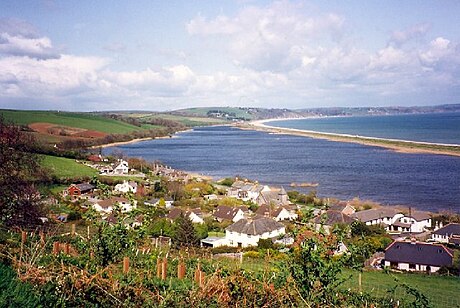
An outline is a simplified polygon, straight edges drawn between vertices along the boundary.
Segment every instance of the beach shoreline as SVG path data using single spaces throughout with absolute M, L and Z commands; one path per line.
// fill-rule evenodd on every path
M 285 134 L 322 139 L 339 142 L 344 142 L 353 143 L 371 146 L 376 146 L 388 149 L 399 153 L 416 154 L 431 154 L 455 156 L 460 157 L 460 145 L 456 144 L 450 144 L 423 142 L 384 138 L 371 137 L 355 135 L 322 132 L 289 128 L 283 128 L 266 125 L 265 123 L 275 121 L 301 119 L 317 118 L 319 117 L 307 117 L 301 118 L 268 119 L 253 121 L 244 124 L 234 125 L 241 129 L 248 129 L 260 131 L 277 134 Z

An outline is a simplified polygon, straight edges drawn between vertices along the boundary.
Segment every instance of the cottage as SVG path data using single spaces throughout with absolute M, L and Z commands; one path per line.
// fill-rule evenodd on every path
M 129 167 L 128 162 L 122 159 L 119 159 L 115 168 L 113 169 L 112 174 L 117 175 L 125 175 L 129 173 Z
M 260 205 L 276 205 L 281 206 L 290 204 L 287 193 L 283 187 L 280 187 L 282 188 L 278 190 L 272 189 L 266 189 L 262 190 L 256 200 L 256 203 Z
M 115 185 L 115 186 L 114 190 L 117 192 L 124 193 L 133 192 L 131 193 L 136 193 L 137 191 L 138 185 L 136 182 L 132 181 L 123 181 L 123 183 Z
M 239 181 L 235 181 L 232 185 L 227 191 L 227 195 L 230 197 L 234 197 L 240 199 L 244 201 L 249 201 L 257 203 L 257 200 L 262 192 L 270 191 L 271 189 L 267 186 L 263 186 L 256 183 L 245 182 Z
M 383 225 L 388 232 L 396 233 L 411 232 L 417 233 L 424 232 L 426 229 L 431 227 L 431 218 L 430 214 L 426 212 L 416 211 L 411 212 L 408 216 L 401 212 L 391 208 L 378 208 L 376 209 L 372 209 L 356 212 L 351 216 L 369 225 Z
M 213 216 L 216 220 L 220 222 L 225 221 L 229 221 L 236 222 L 240 220 L 245 218 L 245 215 L 248 211 L 248 209 L 244 207 L 232 207 L 226 206 L 220 205 L 222 206 L 218 206 L 213 215 Z
M 113 198 L 102 200 L 97 200 L 92 206 L 94 209 L 102 214 L 108 214 L 112 213 L 112 212 L 117 205 L 119 206 L 122 212 L 129 212 L 133 210 L 136 206 L 136 204 L 131 204 L 129 200 L 125 198 L 119 197 L 111 197 Z
M 460 224 L 458 223 L 451 223 L 441 228 L 440 228 L 432 233 L 432 239 L 435 241 L 443 243 L 449 243 L 455 245 L 460 245 Z
M 441 244 L 433 244 L 411 241 L 412 242 L 395 241 L 385 250 L 385 265 L 394 269 L 409 271 L 437 272 L 442 266 L 451 266 L 453 261 L 453 252 Z
M 238 221 L 226 228 L 226 233 L 225 237 L 229 246 L 242 247 L 257 246 L 260 239 L 273 239 L 285 234 L 285 226 L 281 223 L 269 218 L 262 217 L 258 219 L 252 220 L 242 219 Z
M 68 187 L 64 193 L 64 195 L 67 195 L 73 197 L 78 197 L 84 194 L 90 193 L 95 187 L 92 185 L 88 183 L 82 183 L 80 184 L 72 184 Z

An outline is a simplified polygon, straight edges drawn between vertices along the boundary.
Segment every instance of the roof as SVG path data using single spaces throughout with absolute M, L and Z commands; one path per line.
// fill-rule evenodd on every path
M 171 210 L 166 217 L 172 220 L 174 220 L 176 219 L 183 213 L 184 216 L 190 218 L 191 213 L 193 213 L 197 215 L 197 216 L 201 216 L 201 209 L 197 208 L 198 209 L 185 210 L 185 211 L 180 208 L 176 208 L 178 207 L 171 209 Z
M 263 205 L 259 207 L 255 213 L 256 214 L 261 216 L 276 217 L 280 214 L 283 209 L 289 210 L 284 207 L 280 207 L 272 208 L 268 205 Z
M 433 244 L 418 242 L 411 242 L 395 241 L 385 250 L 385 260 L 391 262 L 406 263 L 427 265 L 440 267 L 443 266 L 451 266 L 453 261 L 453 256 L 452 252 L 444 246 L 439 244 Z
M 233 220 L 233 219 L 236 215 L 240 209 L 239 207 L 232 207 L 221 205 L 222 206 L 218 206 L 214 214 L 213 213 L 214 217 L 229 220 Z
M 416 221 L 420 221 L 424 220 L 431 219 L 431 217 L 430 213 L 421 211 L 412 211 L 410 215 L 405 215 L 408 217 L 410 217 L 416 220 Z
M 401 219 L 398 220 L 393 223 L 393 227 L 394 226 L 405 228 L 410 228 L 411 226 L 411 224 L 402 222 Z
M 391 218 L 399 212 L 394 209 L 390 208 L 379 208 L 377 209 L 372 209 L 360 211 L 353 213 L 351 216 L 360 220 L 361 221 L 365 222 L 375 220 L 386 217 L 391 217 Z
M 325 225 L 329 225 L 340 224 L 350 224 L 356 220 L 356 219 L 339 211 L 335 210 L 327 210 L 324 214 L 319 216 L 315 218 L 315 223 L 318 224 L 322 223 Z M 323 216 L 327 217 L 326 218 L 323 222 Z
M 96 203 L 102 208 L 108 208 L 116 203 L 129 203 L 129 200 L 125 198 L 119 197 L 112 197 L 112 198 L 99 201 Z
M 285 226 L 281 223 L 277 222 L 270 218 L 263 217 L 253 220 L 242 219 L 238 221 L 226 228 L 227 231 L 234 232 L 251 235 L 261 235 L 267 232 L 270 232 L 282 229 Z
M 442 235 L 447 235 L 449 236 L 456 235 L 460 236 L 460 223 L 451 223 L 433 232 L 433 234 Z
M 76 184 L 75 186 L 81 191 L 87 191 L 91 190 L 95 188 L 92 184 L 86 183 L 82 183 L 80 184 Z

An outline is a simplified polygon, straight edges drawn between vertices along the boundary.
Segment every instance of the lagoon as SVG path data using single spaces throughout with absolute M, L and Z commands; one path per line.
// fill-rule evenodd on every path
M 320 185 L 315 188 L 320 196 L 333 197 L 345 200 L 356 197 L 373 200 L 384 204 L 410 206 L 423 210 L 437 211 L 444 210 L 460 211 L 460 158 L 442 155 L 397 153 L 383 148 L 350 143 L 344 143 L 298 136 L 278 135 L 226 126 L 196 128 L 191 131 L 176 134 L 174 138 L 153 140 L 107 148 L 103 150 L 104 155 L 116 149 L 123 151 L 128 156 L 141 157 L 151 161 L 159 160 L 175 168 L 200 173 L 218 178 L 236 175 L 256 180 L 271 185 L 283 185 L 288 191 L 291 182 L 316 182 Z

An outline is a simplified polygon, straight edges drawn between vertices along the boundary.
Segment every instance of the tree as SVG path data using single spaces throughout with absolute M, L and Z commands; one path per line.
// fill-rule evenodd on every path
M 38 219 L 42 214 L 40 203 L 40 195 L 35 187 L 34 182 L 37 178 L 41 177 L 41 170 L 38 157 L 33 151 L 35 148 L 36 142 L 32 136 L 21 132 L 21 127 L 6 123 L 2 117 L 0 117 L 0 186 L 1 190 L 0 195 L 0 222 L 8 226 L 17 226 L 21 227 L 34 225 L 38 223 Z
M 192 246 L 196 246 L 199 244 L 199 240 L 196 234 L 196 232 L 192 222 L 190 218 L 185 216 L 181 212 L 181 215 L 177 218 L 175 222 L 176 224 L 175 241 L 178 246 L 185 246 L 189 247 Z

